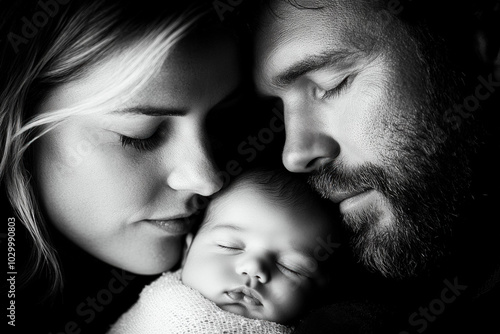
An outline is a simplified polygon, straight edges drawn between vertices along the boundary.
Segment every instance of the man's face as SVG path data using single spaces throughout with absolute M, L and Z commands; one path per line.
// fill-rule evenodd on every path
M 258 88 L 264 95 L 277 96 L 283 101 L 286 131 L 286 141 L 283 153 L 283 164 L 292 172 L 313 172 L 310 182 L 322 195 L 338 203 L 346 226 L 353 232 L 352 245 L 365 264 L 386 276 L 399 277 L 413 275 L 444 253 L 442 247 L 466 177 L 467 169 L 460 153 L 461 144 L 450 136 L 451 130 L 443 115 L 452 98 L 453 84 L 443 87 L 434 84 L 433 78 L 440 75 L 440 69 L 428 65 L 417 43 L 387 11 L 378 11 L 357 5 L 352 1 L 327 2 L 323 8 L 321 1 L 308 1 L 304 9 L 280 1 L 272 4 L 274 15 L 269 10 L 263 14 L 257 35 L 256 50 L 257 63 L 255 74 Z

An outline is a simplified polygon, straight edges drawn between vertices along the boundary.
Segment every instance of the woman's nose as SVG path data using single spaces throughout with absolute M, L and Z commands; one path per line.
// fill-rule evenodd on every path
M 282 156 L 283 164 L 289 171 L 301 173 L 310 172 L 316 170 L 322 166 L 333 161 L 340 154 L 340 147 L 337 141 L 329 134 L 325 133 L 319 129 L 313 120 L 294 119 L 294 115 L 287 118 L 285 127 L 286 133 L 286 140 Z
M 222 178 L 218 174 L 217 170 L 207 147 L 207 143 L 202 140 L 197 140 L 193 138 L 183 141 L 181 151 L 178 159 L 167 178 L 167 183 L 172 189 L 180 191 L 187 191 L 204 196 L 209 196 L 215 193 L 221 189 L 223 184 Z
M 269 282 L 270 278 L 270 271 L 267 262 L 263 259 L 256 257 L 252 256 L 248 256 L 241 260 L 237 263 L 236 270 L 237 274 L 249 277 L 253 281 L 257 280 L 259 282 L 263 284 Z

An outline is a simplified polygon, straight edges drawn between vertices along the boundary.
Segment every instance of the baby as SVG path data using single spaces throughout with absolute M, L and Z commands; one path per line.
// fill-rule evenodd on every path
M 321 241 L 327 239 L 334 240 L 338 234 L 332 221 L 335 216 L 333 209 L 308 187 L 301 177 L 287 172 L 256 169 L 240 176 L 227 188 L 217 194 L 209 205 L 204 218 L 194 238 L 189 242 L 182 269 L 174 273 L 165 273 L 142 292 L 139 300 L 112 328 L 111 333 L 289 333 L 293 329 L 290 325 L 294 319 L 315 303 L 329 279 L 329 264 L 321 250 Z

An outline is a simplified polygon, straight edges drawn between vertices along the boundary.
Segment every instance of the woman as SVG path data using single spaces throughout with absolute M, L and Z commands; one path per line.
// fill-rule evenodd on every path
M 133 278 L 137 275 L 154 275 L 172 269 L 180 259 L 185 234 L 189 232 L 202 198 L 214 194 L 222 185 L 210 154 L 205 125 L 208 113 L 232 97 L 240 82 L 235 39 L 220 23 L 215 13 L 210 12 L 211 2 L 196 1 L 163 3 L 127 1 L 114 4 L 110 1 L 74 1 L 69 2 L 39 1 L 31 7 L 12 9 L 25 16 L 10 16 L 13 24 L 2 28 L 10 33 L 2 51 L 2 70 L 3 76 L 0 111 L 2 158 L 0 168 L 2 184 L 13 207 L 19 237 L 24 227 L 33 245 L 34 265 L 25 268 L 33 283 L 41 272 L 47 273 L 47 286 L 34 286 L 53 295 L 62 290 L 63 299 L 56 299 L 55 309 L 62 313 L 49 320 L 44 307 L 28 312 L 24 301 L 18 301 L 18 326 L 40 313 L 38 326 L 52 322 L 46 329 L 54 332 L 92 328 L 93 333 L 103 329 L 127 308 L 128 299 L 115 308 L 128 284 L 137 284 L 134 293 L 140 290 L 144 282 Z

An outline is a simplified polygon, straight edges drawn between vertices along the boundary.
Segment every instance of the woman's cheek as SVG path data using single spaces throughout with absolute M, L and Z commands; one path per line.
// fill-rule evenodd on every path
M 36 147 L 37 182 L 44 207 L 51 223 L 66 236 L 87 251 L 94 253 L 104 248 L 106 243 L 119 245 L 115 239 L 123 229 L 136 218 L 136 214 L 145 206 L 148 198 L 148 187 L 151 182 L 145 176 L 147 172 L 139 170 L 120 145 L 92 142 L 93 136 L 84 136 L 89 133 L 71 124 L 65 124 L 40 139 Z

